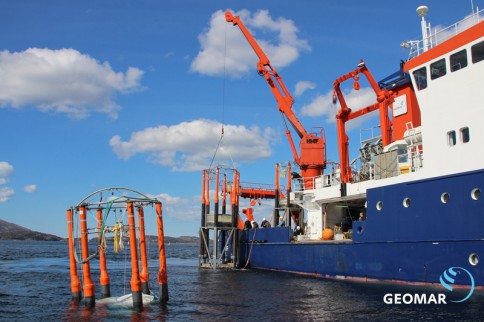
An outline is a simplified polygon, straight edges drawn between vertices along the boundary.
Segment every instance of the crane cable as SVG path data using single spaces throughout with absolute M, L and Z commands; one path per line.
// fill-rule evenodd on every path
M 281 117 L 283 121 L 284 125 L 286 129 L 287 132 L 289 129 L 287 124 L 286 119 L 283 112 L 281 110 Z
M 224 48 L 224 53 L 223 74 L 222 95 L 222 112 L 221 131 L 221 135 L 213 156 L 210 164 L 209 169 L 211 169 L 219 148 L 224 135 L 224 122 L 225 98 L 226 76 L 226 57 L 227 49 L 226 51 L 227 43 L 227 23 L 225 26 Z M 233 166 L 235 169 L 234 162 L 230 153 L 230 150 L 228 150 L 229 155 Z

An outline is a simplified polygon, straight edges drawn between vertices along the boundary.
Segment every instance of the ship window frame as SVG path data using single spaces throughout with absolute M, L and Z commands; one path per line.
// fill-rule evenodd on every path
M 484 60 L 484 41 L 481 42 L 476 44 L 475 43 L 472 47 L 471 45 L 471 53 L 473 65 L 474 64 Z
M 466 67 L 467 67 L 468 63 L 467 55 L 467 51 L 468 50 L 464 49 L 451 55 L 449 59 L 450 63 L 450 68 L 451 72 L 454 72 L 462 69 Z
M 442 58 L 430 64 L 430 76 L 431 80 L 433 80 L 437 79 L 446 75 L 446 59 L 444 58 Z
M 380 211 L 383 209 L 383 203 L 382 201 L 378 201 L 376 204 L 376 208 L 379 212 Z
M 481 190 L 478 188 L 474 188 L 471 192 L 471 198 L 476 201 L 480 199 Z
M 457 143 L 457 139 L 456 132 L 453 130 L 447 132 L 447 142 L 448 146 L 452 147 L 456 145 Z
M 405 199 L 404 197 L 403 204 L 403 205 L 405 208 L 409 208 L 411 203 L 411 202 L 410 198 L 406 197 Z
M 450 194 L 447 192 L 445 192 L 441 194 L 441 198 L 440 198 L 442 203 L 445 204 L 447 204 L 449 202 L 450 198 Z
M 469 129 L 468 127 L 464 127 L 459 130 L 461 142 L 464 143 L 468 143 L 470 140 L 470 134 Z
M 474 253 L 471 253 L 469 256 L 469 262 L 472 266 L 476 266 L 479 262 L 479 258 L 478 254 Z
M 415 84 L 418 90 L 422 90 L 426 88 L 427 88 L 427 67 L 425 66 L 423 67 L 418 69 L 412 72 L 414 79 Z

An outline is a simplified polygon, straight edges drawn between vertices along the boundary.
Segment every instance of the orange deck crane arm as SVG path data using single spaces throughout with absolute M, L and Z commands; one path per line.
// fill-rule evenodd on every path
M 234 17 L 230 11 L 225 12 L 226 21 L 238 26 L 260 60 L 257 64 L 257 70 L 259 75 L 263 76 L 266 80 L 278 104 L 278 108 L 287 118 L 301 139 L 307 133 L 305 129 L 293 112 L 292 107 L 294 100 L 277 71 L 271 64 L 270 61 L 264 52 L 238 16 Z
M 294 113 L 292 107 L 294 100 L 277 71 L 274 69 L 266 55 L 238 16 L 234 17 L 231 12 L 226 11 L 225 15 L 226 21 L 233 24 L 234 26 L 238 26 L 258 57 L 257 70 L 260 75 L 264 77 L 272 92 L 277 102 L 279 111 L 286 117 L 300 138 L 300 155 L 298 153 L 289 130 L 290 129 L 286 129 L 286 135 L 290 144 L 294 157 L 295 161 L 300 167 L 302 176 L 304 178 L 314 177 L 322 174 L 326 164 L 325 145 L 326 143 L 323 129 L 321 127 L 319 132 L 314 132 L 308 133 Z

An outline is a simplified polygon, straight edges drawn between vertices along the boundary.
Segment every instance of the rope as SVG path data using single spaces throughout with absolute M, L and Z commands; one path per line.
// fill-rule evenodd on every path
M 124 265 L 123 282 L 123 286 L 124 286 L 123 290 L 123 294 L 127 294 L 126 291 L 127 281 L 126 283 L 127 269 L 127 252 L 124 252 L 125 256 L 124 261 Z
M 217 153 L 224 134 L 224 130 L 223 123 L 222 124 L 221 135 L 217 146 L 216 148 L 210 164 L 209 169 L 213 168 L 212 167 L 212 165 Z
M 226 55 L 227 49 L 226 51 L 227 43 L 227 25 L 229 24 L 225 24 L 224 46 L 224 56 L 223 75 L 223 79 L 222 98 L 222 135 L 223 133 L 224 117 L 225 97 L 226 77 Z
M 114 202 L 122 198 L 124 198 L 124 196 L 123 196 L 112 199 L 108 202 L 102 219 L 101 226 L 101 230 L 103 233 L 104 235 L 104 230 L 105 224 L 107 220 L 107 218 Z M 101 238 L 103 237 L 102 235 Z
M 254 230 L 254 232 L 253 237 L 251 242 L 251 246 L 249 252 L 249 253 L 245 266 L 243 267 L 243 271 L 248 266 L 250 259 L 252 250 L 254 243 L 256 233 L 257 229 L 256 227 Z
M 119 251 L 119 227 L 117 223 L 115 223 L 113 228 L 114 238 L 113 240 L 114 252 L 115 253 L 117 254 Z
M 105 232 L 109 230 L 107 226 L 105 226 L 100 236 L 101 237 L 99 246 L 98 247 L 100 251 L 106 253 L 106 241 Z
M 88 262 L 99 254 L 100 249 L 98 244 L 98 246 L 95 252 L 87 257 L 86 259 L 82 260 L 80 260 L 77 254 L 76 248 L 74 248 L 74 257 L 76 262 L 82 265 L 83 264 Z M 81 247 L 80 243 L 79 242 L 78 247 Z M 80 229 L 78 233 L 79 235 L 80 238 Z M 75 243 L 76 237 L 75 239 L 74 237 L 74 245 Z M 87 231 L 86 234 L 89 234 Z M 76 215 L 75 217 L 77 217 Z M 82 252 L 81 253 L 82 255 Z

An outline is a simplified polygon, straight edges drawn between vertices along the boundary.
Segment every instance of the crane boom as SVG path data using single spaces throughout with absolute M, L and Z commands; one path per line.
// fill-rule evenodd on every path
M 259 74 L 265 78 L 278 104 L 278 108 L 287 118 L 300 138 L 307 134 L 305 129 L 293 112 L 292 107 L 294 100 L 293 98 L 287 89 L 281 77 L 271 64 L 269 59 L 238 16 L 234 17 L 230 11 L 225 12 L 226 21 L 238 26 L 249 43 L 258 57 L 257 70 Z
M 313 182 L 312 178 L 321 175 L 326 165 L 326 159 L 325 150 L 326 144 L 324 132 L 323 128 L 319 128 L 319 133 L 312 130 L 309 134 L 294 113 L 292 107 L 294 100 L 284 83 L 281 77 L 271 64 L 268 58 L 255 39 L 237 15 L 234 17 L 228 10 L 225 14 L 226 21 L 239 28 L 249 43 L 259 59 L 257 66 L 257 72 L 264 77 L 272 92 L 277 102 L 279 111 L 286 117 L 300 138 L 300 155 L 298 155 L 296 148 L 289 130 L 286 130 L 286 134 L 293 153 L 296 164 L 300 167 L 302 176 L 305 180 L 305 188 L 313 188 Z

